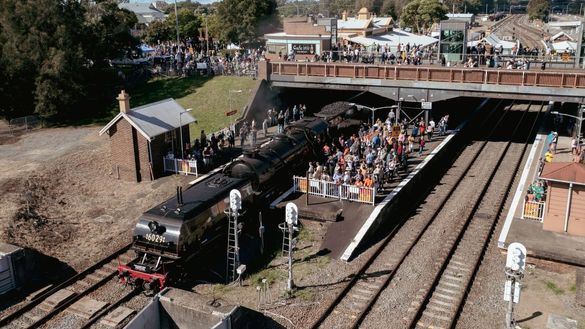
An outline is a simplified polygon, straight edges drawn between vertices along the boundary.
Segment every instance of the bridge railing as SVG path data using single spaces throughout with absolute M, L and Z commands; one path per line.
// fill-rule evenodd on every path
M 366 79 L 399 80 L 429 82 L 438 82 L 482 84 L 539 87 L 572 88 L 585 88 L 585 73 L 553 71 L 505 70 L 469 68 L 453 68 L 414 66 L 400 66 L 370 65 L 346 63 L 319 63 L 271 62 L 271 76 L 280 75 L 291 76 L 324 77 Z
M 376 188 L 372 187 L 359 186 L 344 184 L 336 184 L 336 182 L 313 179 L 309 179 L 309 187 L 307 192 L 307 177 L 293 176 L 294 192 L 308 193 L 311 195 L 315 195 L 327 198 L 333 198 L 341 200 L 346 200 L 364 203 L 375 204 Z
M 163 157 L 163 166 L 165 172 L 172 172 L 180 174 L 191 175 L 198 176 L 197 160 L 178 159 Z

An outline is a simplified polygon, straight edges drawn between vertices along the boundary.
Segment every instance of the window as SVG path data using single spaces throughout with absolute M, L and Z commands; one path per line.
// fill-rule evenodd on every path
M 278 54 L 279 52 L 284 55 L 285 54 L 287 54 L 287 45 L 285 44 L 267 44 L 267 50 L 269 54 Z

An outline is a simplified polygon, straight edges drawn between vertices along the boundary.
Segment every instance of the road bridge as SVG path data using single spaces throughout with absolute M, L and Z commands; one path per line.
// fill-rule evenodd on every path
M 585 71 L 551 70 L 544 71 L 532 70 L 505 70 L 489 68 L 477 68 L 395 65 L 374 65 L 350 63 L 271 62 L 267 61 L 259 63 L 259 77 L 270 81 L 272 86 L 281 87 L 368 91 L 394 100 L 434 102 L 462 96 L 572 102 L 585 103 Z

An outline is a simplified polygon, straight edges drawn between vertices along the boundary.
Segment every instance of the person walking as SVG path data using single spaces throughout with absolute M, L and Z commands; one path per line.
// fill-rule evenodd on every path
M 422 135 L 419 139 L 419 148 L 418 155 L 419 157 L 422 156 L 422 155 L 424 149 L 425 143 L 424 137 Z
M 264 137 L 267 137 L 268 121 L 268 117 L 267 117 L 263 120 L 262 127 L 264 135 Z

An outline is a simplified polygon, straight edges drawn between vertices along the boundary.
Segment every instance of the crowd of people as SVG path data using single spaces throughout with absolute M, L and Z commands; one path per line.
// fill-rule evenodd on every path
M 153 59 L 153 74 L 168 74 L 175 72 L 184 76 L 188 76 L 197 73 L 204 75 L 245 75 L 256 76 L 257 68 L 257 62 L 264 56 L 265 52 L 261 48 L 253 49 L 236 49 L 230 50 L 216 48 L 207 50 L 196 45 L 186 44 L 182 44 L 178 46 L 174 43 L 169 42 L 159 44 L 153 47 L 153 51 L 148 53 L 149 58 Z
M 436 131 L 440 135 L 447 133 L 449 115 L 445 115 L 437 124 L 432 118 L 426 125 L 423 119 L 416 121 L 409 132 L 409 125 L 406 119 L 401 122 L 395 122 L 394 112 L 390 112 L 384 123 L 379 119 L 372 125 L 362 124 L 358 133 L 347 136 L 342 135 L 333 140 L 322 141 L 323 160 L 309 165 L 308 173 L 311 179 L 332 182 L 338 185 L 361 186 L 380 189 L 397 177 L 399 171 L 408 172 L 408 157 L 422 156 L 427 141 L 431 141 Z M 400 126 L 400 131 L 398 135 L 393 135 L 393 126 Z

